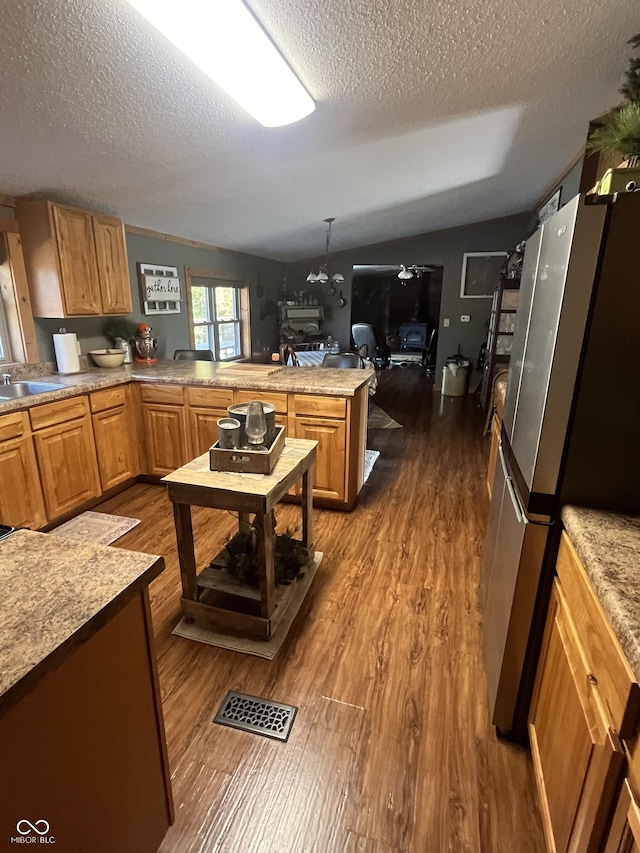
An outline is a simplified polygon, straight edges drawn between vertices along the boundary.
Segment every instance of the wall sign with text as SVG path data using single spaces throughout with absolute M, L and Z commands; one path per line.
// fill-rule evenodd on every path
M 146 301 L 153 301 L 166 300 L 181 301 L 181 288 L 179 278 L 171 276 L 166 276 L 144 275 L 144 284 Z
M 145 263 L 137 263 L 140 288 L 140 298 L 144 313 L 148 314 L 180 313 L 181 309 L 180 304 L 182 297 L 182 290 L 177 268 Z

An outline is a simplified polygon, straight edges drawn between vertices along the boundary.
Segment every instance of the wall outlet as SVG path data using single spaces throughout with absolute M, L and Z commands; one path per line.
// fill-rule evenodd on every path
M 444 318 L 443 321 L 443 326 L 444 328 L 448 328 L 450 326 L 450 322 L 449 318 Z
M 470 322 L 471 316 L 469 315 L 461 315 L 460 319 L 462 323 L 466 323 Z

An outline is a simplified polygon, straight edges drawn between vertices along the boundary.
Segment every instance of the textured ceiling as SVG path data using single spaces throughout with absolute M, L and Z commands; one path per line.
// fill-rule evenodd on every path
M 0 192 L 16 195 L 36 192 L 116 213 L 128 223 L 285 261 L 323 254 L 326 216 L 334 216 L 332 252 L 528 210 L 582 147 L 588 120 L 613 106 L 629 55 L 628 39 L 640 29 L 638 0 L 537 0 L 324 0 L 251 0 L 250 4 L 317 102 L 315 113 L 290 127 L 266 129 L 257 124 L 121 0 L 0 0 Z

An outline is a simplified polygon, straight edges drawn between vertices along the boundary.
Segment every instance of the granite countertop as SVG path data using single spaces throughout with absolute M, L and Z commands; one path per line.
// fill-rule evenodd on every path
M 565 505 L 562 511 L 562 521 L 581 561 L 603 609 L 637 679 L 640 679 L 640 588 L 638 572 L 640 557 L 640 517 Z
M 0 541 L 0 581 L 3 593 L 0 609 L 0 716 L 30 691 L 39 680 L 62 663 L 67 656 L 91 637 L 164 569 L 164 561 L 161 557 L 24 530 L 19 531 Z
M 287 393 L 301 393 L 342 396 L 354 396 L 357 390 L 375 374 L 372 366 L 361 370 L 337 369 L 317 367 L 281 367 L 274 364 L 272 373 L 263 375 L 251 372 L 249 364 L 244 362 L 249 369 L 245 372 L 230 370 L 226 364 L 223 368 L 219 363 L 164 360 L 149 366 L 134 364 L 112 369 L 104 368 L 91 368 L 79 374 L 65 375 L 54 373 L 44 373 L 37 369 L 29 378 L 63 385 L 63 388 L 40 394 L 0 402 L 0 415 L 79 394 L 115 386 L 133 381 L 200 386 L 239 388 Z

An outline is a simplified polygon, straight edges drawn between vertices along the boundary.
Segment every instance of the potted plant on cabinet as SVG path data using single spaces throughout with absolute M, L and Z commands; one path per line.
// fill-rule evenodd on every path
M 640 180 L 640 58 L 631 57 L 625 76 L 625 82 L 619 91 L 625 97 L 627 102 L 618 106 L 605 115 L 590 133 L 586 147 L 588 152 L 599 153 L 618 153 L 622 158 L 622 164 L 617 168 L 607 170 L 594 189 L 596 193 L 604 194 L 625 189 L 630 182 L 635 186 Z M 640 33 L 628 41 L 634 48 L 640 48 Z

